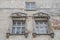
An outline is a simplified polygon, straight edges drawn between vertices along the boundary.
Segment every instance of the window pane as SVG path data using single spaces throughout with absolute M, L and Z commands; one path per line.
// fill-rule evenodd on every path
M 13 25 L 16 25 L 16 20 L 13 20 Z
M 35 10 L 36 7 L 35 2 L 26 2 L 26 9 L 29 10 Z
M 15 34 L 23 34 L 25 31 L 25 21 L 21 20 L 14 20 L 13 22 L 12 33 Z M 15 25 L 14 26 L 14 24 L 15 24 Z
M 18 20 L 17 23 L 17 25 L 21 25 L 21 21 Z
M 12 28 L 12 34 L 15 34 L 15 29 L 17 28 L 13 27 Z
M 35 30 L 37 34 L 47 34 L 48 32 L 48 25 L 46 21 L 35 21 L 36 25 L 36 26 Z
M 17 27 L 16 34 L 20 34 L 20 27 Z
M 22 34 L 25 33 L 25 27 L 22 27 Z
M 17 27 L 16 34 L 24 34 L 25 30 L 25 28 L 23 27 Z
M 36 6 L 34 1 L 33 3 L 32 1 L 31 5 L 31 9 L 35 9 Z
M 26 2 L 26 9 L 30 9 L 30 3 Z
M 25 21 L 18 20 L 14 20 L 13 23 L 13 25 L 20 26 L 21 26 L 25 25 Z

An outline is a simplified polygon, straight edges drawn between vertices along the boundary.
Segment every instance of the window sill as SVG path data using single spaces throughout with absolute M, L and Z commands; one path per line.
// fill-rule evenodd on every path
M 34 33 L 32 34 L 39 35 L 51 35 L 49 34 L 38 34 Z
M 48 35 L 52 37 L 50 38 L 54 38 L 54 33 L 46 34 L 38 34 L 34 33 L 32 34 L 34 38 L 35 37 L 37 36 L 35 35 L 40 35 L 38 36 L 43 35 Z
M 13 36 L 16 35 L 16 36 L 20 35 L 24 35 L 26 39 L 28 35 L 28 33 L 20 34 L 14 34 L 8 33 L 7 32 L 6 37 L 9 38 L 9 36 Z
M 25 9 L 25 11 L 37 11 L 37 9 Z
M 9 34 L 12 35 L 26 35 L 24 34 Z

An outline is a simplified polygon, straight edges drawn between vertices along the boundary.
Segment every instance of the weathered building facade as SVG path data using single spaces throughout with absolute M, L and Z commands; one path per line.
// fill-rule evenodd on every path
M 60 40 L 60 5 L 59 7 L 60 3 L 60 0 L 0 0 L 0 40 Z

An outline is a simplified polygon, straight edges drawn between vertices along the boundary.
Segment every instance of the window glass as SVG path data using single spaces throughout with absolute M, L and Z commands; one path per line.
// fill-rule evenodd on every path
M 47 34 L 48 32 L 48 25 L 47 21 L 35 21 L 36 25 L 35 32 L 38 34 Z
M 13 20 L 13 24 L 12 31 L 13 34 L 23 34 L 25 31 L 25 21 L 17 20 Z
M 36 5 L 35 2 L 26 2 L 26 10 L 35 10 L 36 9 Z
M 14 35 L 15 31 L 15 27 L 12 27 L 12 32 Z

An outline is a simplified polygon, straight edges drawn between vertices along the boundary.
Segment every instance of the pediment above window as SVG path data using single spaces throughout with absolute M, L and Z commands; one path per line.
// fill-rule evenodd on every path
M 41 18 L 39 17 L 44 18 L 49 18 L 51 17 L 47 14 L 42 12 L 37 12 L 39 13 L 33 14 L 33 17 L 37 18 Z
M 11 16 L 12 18 L 16 18 L 14 17 L 19 18 L 21 17 L 26 18 L 27 16 L 27 14 L 25 13 L 20 12 L 16 13 L 12 13 Z

